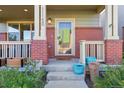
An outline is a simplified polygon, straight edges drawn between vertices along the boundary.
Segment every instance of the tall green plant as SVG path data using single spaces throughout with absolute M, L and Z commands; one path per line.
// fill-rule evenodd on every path
M 9 69 L 9 68 L 2 70 L 0 70 L 0 87 L 3 88 L 35 88 L 44 87 L 45 83 L 46 83 L 45 81 L 46 73 L 45 71 L 41 69 L 42 70 L 35 70 L 36 62 L 35 64 L 32 60 L 28 60 L 27 63 L 25 71 L 18 71 L 20 70 L 13 68 L 15 69 Z M 31 68 L 28 67 L 33 67 Z
M 124 87 L 124 66 L 123 65 L 119 67 L 108 67 L 108 68 L 104 75 L 102 76 L 104 77 L 96 77 L 94 85 L 94 87 L 103 88 L 120 88 Z

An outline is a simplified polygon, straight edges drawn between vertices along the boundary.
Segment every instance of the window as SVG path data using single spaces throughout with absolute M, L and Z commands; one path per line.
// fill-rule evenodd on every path
M 21 41 L 26 40 L 31 40 L 31 33 L 30 24 L 20 24 L 20 39 Z
M 8 23 L 8 40 L 11 41 L 25 41 L 33 39 L 34 35 L 34 24 L 30 23 Z
M 18 41 L 19 39 L 19 31 L 20 33 L 19 29 L 19 25 L 17 24 L 9 24 L 8 27 L 8 40 L 11 41 Z

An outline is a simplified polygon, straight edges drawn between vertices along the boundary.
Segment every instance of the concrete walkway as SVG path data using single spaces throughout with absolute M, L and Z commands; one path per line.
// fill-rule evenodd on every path
M 77 75 L 73 73 L 72 68 L 73 64 L 79 62 L 79 61 L 78 59 L 68 60 L 66 61 L 50 59 L 49 61 L 50 61 L 48 65 L 44 65 L 45 70 L 48 71 L 47 78 L 47 85 L 46 83 L 45 88 L 87 88 L 87 86 L 84 80 L 84 75 Z

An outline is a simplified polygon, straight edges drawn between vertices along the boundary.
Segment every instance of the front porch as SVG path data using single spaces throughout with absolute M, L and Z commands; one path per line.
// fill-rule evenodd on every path
M 117 6 L 92 5 L 84 6 L 51 6 L 41 6 L 35 5 L 37 6 L 0 6 L 0 8 L 7 9 L 11 9 L 8 11 L 3 12 L 1 16 L 2 20 L 0 21 L 4 23 L 7 22 L 6 27 L 7 25 L 7 27 L 6 31 L 1 31 L 0 36 L 1 34 L 0 43 L 0 59 L 11 58 L 31 58 L 34 60 L 42 60 L 44 64 L 48 64 L 48 59 L 50 58 L 65 57 L 76 58 L 80 58 L 79 62 L 84 63 L 85 63 L 85 58 L 88 56 L 92 56 L 96 57 L 98 62 L 103 62 L 109 64 L 115 64 L 115 57 L 118 64 L 122 63 L 122 42 L 123 41 L 119 40 L 118 33 L 118 29 L 117 22 L 118 24 L 117 13 Z M 68 32 L 70 29 L 70 33 L 66 33 L 67 37 L 64 37 L 68 40 L 61 40 L 57 39 L 62 37 L 61 30 L 63 30 L 63 34 L 64 32 Z M 17 7 L 19 12 L 20 10 L 23 15 L 23 17 L 18 14 L 13 14 L 17 11 L 10 11 L 15 7 Z M 102 20 L 100 16 L 101 16 L 101 12 L 105 9 L 105 15 L 106 13 L 105 19 L 107 20 Z M 1 30 L 2 28 L 6 24 L 2 24 Z M 9 28 L 17 29 L 16 30 L 8 29 Z M 10 38 L 14 36 L 16 37 L 14 38 Z M 9 14 L 12 16 L 7 16 Z M 68 38 L 69 35 L 70 38 Z M 112 57 L 115 56 L 114 58 Z

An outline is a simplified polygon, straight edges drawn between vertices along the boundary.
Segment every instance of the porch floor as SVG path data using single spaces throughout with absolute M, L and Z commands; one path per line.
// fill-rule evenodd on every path
M 48 70 L 47 79 L 47 85 L 46 83 L 45 88 L 87 88 L 86 82 L 85 81 L 83 73 L 82 75 L 77 75 L 73 73 L 72 67 L 74 63 L 78 63 L 79 61 L 79 59 L 63 60 L 59 60 L 51 59 L 50 58 L 49 63 L 48 65 L 44 65 L 44 67 L 46 70 L 47 72 Z

